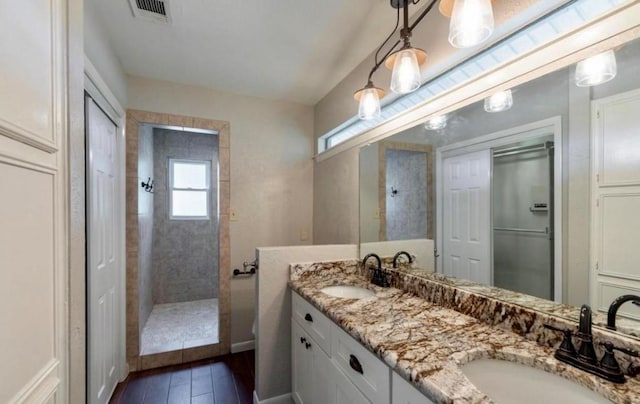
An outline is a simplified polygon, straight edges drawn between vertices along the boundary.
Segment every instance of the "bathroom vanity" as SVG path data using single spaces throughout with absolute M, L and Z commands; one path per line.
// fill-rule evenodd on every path
M 604 402 L 631 403 L 640 401 L 640 380 L 628 376 L 625 384 L 610 383 L 558 361 L 552 356 L 559 340 L 555 333 L 544 329 L 543 324 L 549 323 L 559 327 L 576 326 L 566 320 L 518 308 L 435 281 L 391 270 L 392 288 L 382 288 L 371 284 L 356 260 L 346 261 L 291 265 L 292 313 L 292 364 L 293 396 L 296 403 L 411 403 L 489 403 L 493 400 L 471 382 L 464 366 L 475 361 L 493 359 L 510 362 L 545 372 L 551 379 L 569 383 L 568 394 L 577 394 L 576 402 Z M 351 299 L 347 288 L 343 297 L 336 297 L 335 287 L 328 295 L 323 288 L 345 285 L 372 291 L 374 295 Z M 634 343 L 621 338 L 614 343 L 627 346 Z M 601 341 L 605 338 L 600 331 L 594 331 L 595 338 Z
M 346 332 L 298 294 L 294 292 L 292 298 L 292 395 L 297 403 L 315 403 L 390 404 L 431 404 L 432 401 L 394 372 L 382 361 Z M 393 396 L 389 398 L 392 390 Z

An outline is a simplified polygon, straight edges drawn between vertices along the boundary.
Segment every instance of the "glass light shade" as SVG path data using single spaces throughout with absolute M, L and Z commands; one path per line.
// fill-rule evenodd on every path
M 613 50 L 609 50 L 586 59 L 579 62 L 576 67 L 575 78 L 576 86 L 583 87 L 593 86 L 607 82 L 613 79 L 617 73 L 617 66 L 615 54 Z
M 360 119 L 365 120 L 369 120 L 377 118 L 381 116 L 381 108 L 378 89 L 373 87 L 369 88 L 365 88 L 360 91 L 359 108 L 358 115 Z
M 484 100 L 484 107 L 485 111 L 491 113 L 504 111 L 508 110 L 512 107 L 513 103 L 513 98 L 511 90 L 506 90 L 494 94 Z
M 424 127 L 428 130 L 439 130 L 444 129 L 447 125 L 447 121 L 448 119 L 447 115 L 440 115 L 432 118 L 425 122 Z
M 406 94 L 414 91 L 419 88 L 421 80 L 421 75 L 417 57 L 413 48 L 407 48 L 397 52 L 395 55 L 395 62 L 394 62 L 390 87 L 392 91 L 398 94 Z
M 459 48 L 466 48 L 475 46 L 483 42 L 489 38 L 493 32 L 494 28 L 494 21 L 492 5 L 490 0 L 455 0 L 450 23 L 449 35 L 448 39 L 452 46 Z

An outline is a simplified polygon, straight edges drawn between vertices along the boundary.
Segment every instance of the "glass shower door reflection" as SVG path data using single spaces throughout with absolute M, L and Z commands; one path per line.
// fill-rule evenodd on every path
M 552 300 L 554 287 L 553 260 L 553 142 L 548 141 L 529 145 L 512 145 L 493 152 L 493 284 L 498 287 Z

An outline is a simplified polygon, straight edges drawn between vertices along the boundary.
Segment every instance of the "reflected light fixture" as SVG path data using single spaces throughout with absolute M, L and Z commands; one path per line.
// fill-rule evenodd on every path
M 355 92 L 354 97 L 359 103 L 359 117 L 364 120 L 380 118 L 381 114 L 380 99 L 384 97 L 385 91 L 373 85 L 372 76 L 382 64 L 392 71 L 390 89 L 397 94 L 406 94 L 417 90 L 421 84 L 421 67 L 427 62 L 427 55 L 425 51 L 411 45 L 412 32 L 415 28 L 434 7 L 439 0 L 429 0 L 429 3 L 416 19 L 410 25 L 409 20 L 409 4 L 417 5 L 423 0 L 389 0 L 392 8 L 396 9 L 397 13 L 396 24 L 391 32 L 375 53 L 374 65 L 369 74 L 367 85 Z M 467 47 L 474 46 L 487 39 L 493 31 L 494 21 L 491 0 L 440 0 L 439 8 L 442 14 L 451 18 L 449 40 L 454 47 Z M 399 38 L 386 52 L 382 52 L 399 28 L 401 9 L 403 17 Z
M 447 126 L 447 122 L 448 118 L 447 115 L 438 115 L 426 121 L 424 125 L 425 129 L 430 130 L 439 130 L 443 129 Z
M 575 82 L 578 87 L 586 87 L 598 85 L 612 80 L 617 75 L 617 66 L 615 54 L 613 50 L 609 50 L 583 60 L 577 63 L 575 75 Z
M 492 113 L 505 111 L 510 109 L 513 104 L 513 99 L 512 92 L 509 88 L 509 90 L 501 91 L 494 94 L 484 99 L 484 108 L 486 112 Z

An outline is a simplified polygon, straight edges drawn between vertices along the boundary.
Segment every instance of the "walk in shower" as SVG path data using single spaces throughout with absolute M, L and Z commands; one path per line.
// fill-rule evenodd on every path
M 537 139 L 529 142 L 510 145 L 493 150 L 493 278 L 495 286 L 547 299 L 554 300 L 554 252 L 553 248 L 554 198 L 554 149 L 552 136 Z
M 219 232 L 218 195 L 219 147 L 217 134 L 195 132 L 142 124 L 138 132 L 138 217 L 139 239 L 138 264 L 138 292 L 140 339 L 140 354 L 145 355 L 219 343 L 219 309 L 218 305 L 219 283 Z

